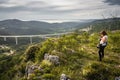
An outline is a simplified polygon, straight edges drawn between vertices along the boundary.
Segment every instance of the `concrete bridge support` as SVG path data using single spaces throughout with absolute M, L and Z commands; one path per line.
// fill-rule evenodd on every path
M 34 43 L 33 42 L 32 37 L 30 37 L 30 44 Z
M 18 44 L 18 37 L 15 37 L 15 42 L 17 46 Z
M 7 41 L 6 38 L 7 37 L 4 37 L 4 41 Z

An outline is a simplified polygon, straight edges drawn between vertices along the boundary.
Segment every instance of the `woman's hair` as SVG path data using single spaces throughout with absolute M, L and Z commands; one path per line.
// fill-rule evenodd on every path
M 106 31 L 101 31 L 100 34 L 105 35 L 107 35 Z

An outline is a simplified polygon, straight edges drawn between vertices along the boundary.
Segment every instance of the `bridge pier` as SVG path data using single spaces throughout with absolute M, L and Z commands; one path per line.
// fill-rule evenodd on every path
M 34 43 L 33 42 L 32 37 L 30 37 L 30 44 Z
M 18 44 L 18 37 L 15 37 L 15 42 L 17 46 Z
M 4 41 L 7 41 L 6 38 L 7 37 L 4 37 Z

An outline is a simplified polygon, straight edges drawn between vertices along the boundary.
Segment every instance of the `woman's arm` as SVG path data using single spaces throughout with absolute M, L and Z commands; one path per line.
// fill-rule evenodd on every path
M 103 43 L 107 41 L 106 37 L 104 37 L 101 39 Z

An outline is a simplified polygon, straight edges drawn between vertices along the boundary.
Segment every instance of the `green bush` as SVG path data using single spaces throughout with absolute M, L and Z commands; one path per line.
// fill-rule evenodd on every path
M 52 66 L 52 63 L 51 62 L 47 60 L 43 60 L 41 63 L 41 68 L 50 67 Z
M 48 80 L 55 80 L 55 75 L 51 74 L 44 74 L 43 76 L 42 74 L 42 78 Z
M 36 52 L 37 54 L 40 49 L 38 46 L 34 45 L 31 46 L 26 50 L 25 55 L 25 61 L 30 61 L 28 60 L 32 61 L 35 61 L 35 58 Z

